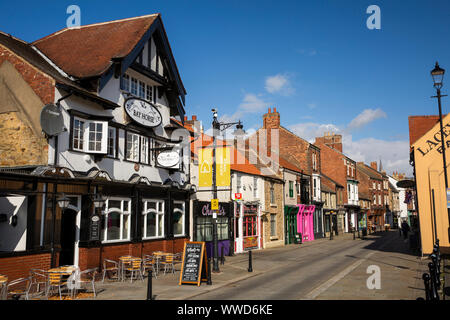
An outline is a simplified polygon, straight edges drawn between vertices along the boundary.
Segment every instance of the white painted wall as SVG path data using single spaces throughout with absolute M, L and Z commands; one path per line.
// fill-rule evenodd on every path
M 0 197 L 0 213 L 7 214 L 7 221 L 0 223 L 0 251 L 5 251 L 9 252 L 16 251 L 22 251 L 26 250 L 27 220 L 27 196 L 10 196 L 8 197 Z M 17 224 L 15 227 L 11 225 L 12 217 L 17 215 Z

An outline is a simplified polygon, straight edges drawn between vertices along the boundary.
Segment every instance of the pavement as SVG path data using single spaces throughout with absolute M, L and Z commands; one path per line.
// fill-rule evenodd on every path
M 308 294 L 305 299 L 329 300 L 340 299 L 352 300 L 397 299 L 409 299 L 414 300 L 419 297 L 424 297 L 422 274 L 426 269 L 427 260 L 411 254 L 408 243 L 402 241 L 395 230 L 368 235 L 365 240 L 359 239 L 353 240 L 353 234 L 345 234 L 333 237 L 333 241 L 370 241 L 386 234 L 395 241 L 390 241 L 387 245 L 389 250 L 373 250 L 367 255 L 359 257 L 354 257 L 355 262 L 347 268 L 336 274 Z M 265 274 L 276 268 L 264 256 L 274 252 L 287 254 L 292 250 L 300 250 L 304 248 L 317 249 L 330 243 L 328 237 L 301 244 L 294 244 L 281 247 L 253 251 L 252 256 L 253 273 L 248 271 L 248 253 L 238 254 L 232 257 L 226 256 L 224 264 L 219 264 L 220 273 L 212 273 L 212 286 L 203 281 L 200 286 L 183 284 L 179 286 L 180 265 L 176 265 L 176 273 L 159 274 L 157 278 L 152 278 L 152 295 L 155 300 L 179 300 L 200 299 L 223 288 L 231 288 L 245 280 Z M 143 280 L 138 280 L 119 282 L 107 280 L 103 283 L 100 281 L 96 283 L 97 293 L 96 300 L 147 300 L 147 291 L 148 279 Z M 365 283 L 368 277 L 367 268 L 371 265 L 378 265 L 382 270 L 381 290 L 367 290 L 367 288 L 361 288 L 361 282 Z
M 336 258 L 339 254 L 346 262 L 334 270 L 331 264 L 326 267 L 333 272 L 320 272 L 320 277 L 307 280 L 305 287 L 306 293 L 294 296 L 293 300 L 414 300 L 425 295 L 423 287 L 422 274 L 426 271 L 428 260 L 413 254 L 408 244 L 399 237 L 398 230 L 372 233 L 363 239 L 353 239 L 353 234 L 345 234 L 334 236 L 332 241 L 326 238 L 304 243 L 253 251 L 252 258 L 253 273 L 248 271 L 248 253 L 225 257 L 225 264 L 219 264 L 220 273 L 212 273 L 212 285 L 203 282 L 200 286 L 185 284 L 179 286 L 180 264 L 176 265 L 176 273 L 159 274 L 157 278 L 153 277 L 151 283 L 153 300 L 200 300 L 229 299 L 239 299 L 246 296 L 242 291 L 245 283 L 259 283 L 268 278 L 284 277 L 279 268 L 282 263 L 298 266 L 291 276 L 298 279 L 302 272 L 302 265 L 308 266 L 308 259 L 314 260 L 317 265 L 329 264 L 327 259 L 337 259 L 328 253 L 336 249 Z M 97 295 L 95 300 L 147 300 L 148 278 L 144 277 L 144 281 L 138 280 L 119 282 L 111 280 L 97 281 L 96 286 Z M 381 287 L 376 290 L 368 290 L 366 284 L 368 277 L 368 266 L 378 266 L 381 272 Z M 79 295 L 78 300 L 94 300 L 90 294 Z M 258 296 L 267 299 L 262 286 Z M 249 299 L 262 299 L 249 296 Z

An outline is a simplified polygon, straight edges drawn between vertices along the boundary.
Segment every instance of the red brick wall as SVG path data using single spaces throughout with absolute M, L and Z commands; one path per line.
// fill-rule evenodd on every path
M 414 143 L 432 128 L 439 120 L 439 115 L 430 115 L 426 116 L 408 116 L 409 127 L 409 131 L 410 145 L 414 144 Z M 443 117 L 445 116 L 443 113 Z
M 142 243 L 128 244 L 106 245 L 102 246 L 101 255 L 100 257 L 100 248 L 80 248 L 79 255 L 79 266 L 81 270 L 97 267 L 101 264 L 102 266 L 104 259 L 108 259 L 118 261 L 120 256 L 129 255 L 137 257 L 142 257 L 146 254 L 150 254 L 155 251 L 160 251 L 176 253 L 183 251 L 185 241 L 189 241 L 188 237 L 172 240 L 151 241 Z
M 29 276 L 29 270 L 33 268 L 41 269 L 46 270 L 50 269 L 51 259 L 50 253 L 46 253 L 44 254 L 33 254 L 15 257 L 0 258 L 0 274 L 8 276 L 9 281 L 14 280 L 20 278 Z
M 54 103 L 55 86 L 53 78 L 50 77 L 41 71 L 24 60 L 13 52 L 9 50 L 4 46 L 0 45 L 0 66 L 7 59 L 18 71 L 40 99 L 45 104 Z

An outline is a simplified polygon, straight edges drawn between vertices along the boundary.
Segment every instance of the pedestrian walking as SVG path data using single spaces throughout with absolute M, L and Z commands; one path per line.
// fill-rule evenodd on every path
M 408 238 L 408 233 L 410 230 L 410 228 L 407 222 L 405 221 L 404 220 L 401 226 L 402 231 L 405 241 L 405 243 Z

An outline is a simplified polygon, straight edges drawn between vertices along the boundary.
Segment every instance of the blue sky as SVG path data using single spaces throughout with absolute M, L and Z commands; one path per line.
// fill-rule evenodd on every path
M 186 110 L 189 117 L 196 114 L 207 128 L 211 121 L 211 107 L 217 107 L 223 120 L 242 119 L 246 130 L 262 126 L 262 116 L 269 107 L 275 107 L 281 113 L 281 124 L 309 140 L 327 131 L 344 134 L 344 152 L 358 161 L 382 161 L 387 173 L 396 170 L 412 173 L 407 161 L 409 146 L 408 115 L 437 114 L 437 102 L 429 97 L 435 94 L 429 72 L 437 60 L 443 68 L 450 70 L 450 1 L 374 1 L 337 0 L 293 1 L 222 1 L 167 0 L 149 1 L 53 1 L 34 1 L 0 2 L 0 30 L 27 41 L 33 41 L 65 27 L 67 17 L 66 8 L 73 3 L 81 7 L 81 25 L 160 12 L 185 86 L 188 92 Z M 381 11 L 381 30 L 368 30 L 366 22 L 370 15 L 365 11 L 370 5 L 378 5 Z M 444 97 L 442 112 L 446 113 L 450 100 Z

